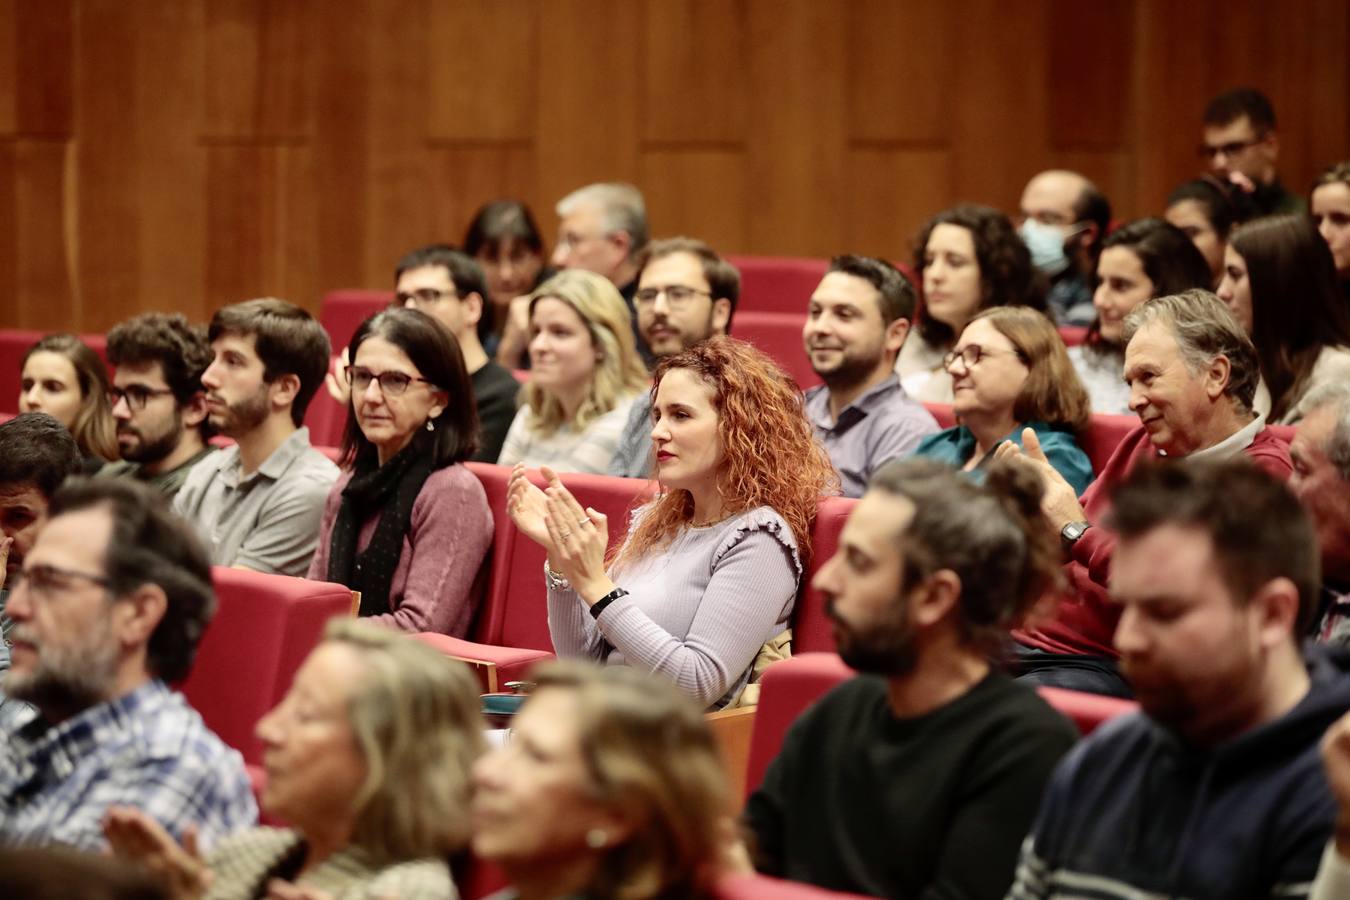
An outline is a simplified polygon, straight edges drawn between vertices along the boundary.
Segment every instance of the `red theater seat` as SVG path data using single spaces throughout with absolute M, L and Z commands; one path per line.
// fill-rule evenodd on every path
M 320 446 L 337 446 L 341 444 L 347 417 L 347 408 L 332 397 L 325 384 L 320 386 L 311 400 L 306 412 L 303 424 L 308 427 L 311 445 Z M 330 372 L 339 357 L 336 353 L 330 360 Z
M 348 345 L 358 326 L 368 317 L 386 307 L 393 301 L 393 291 L 348 288 L 331 291 L 322 299 L 319 319 L 320 323 L 329 336 L 335 355 Z
M 19 410 L 18 402 L 21 385 L 21 371 L 23 357 L 31 346 L 47 334 L 52 333 L 34 330 L 0 329 L 0 412 L 16 415 Z M 106 337 L 101 334 L 88 333 L 77 336 L 106 363 Z
M 811 885 L 783 880 L 757 874 L 727 876 L 719 880 L 712 891 L 716 900 L 826 900 L 830 898 L 863 900 L 864 895 L 833 891 Z
M 217 597 L 217 613 L 202 639 L 190 677 L 180 686 L 185 697 L 202 715 L 207 725 L 229 745 L 241 752 L 248 763 L 261 763 L 261 743 L 253 733 L 258 720 L 284 696 L 299 665 L 319 640 L 326 622 L 332 617 L 352 614 L 352 593 L 341 585 L 215 566 L 212 571 Z
M 820 499 L 812 531 L 812 552 L 804 587 L 793 613 L 793 653 L 814 652 L 834 652 L 835 645 L 829 620 L 824 611 L 824 600 L 812 584 L 815 575 L 837 551 L 842 528 L 857 502 L 852 498 L 832 497 Z
M 1083 326 L 1069 326 L 1059 326 L 1057 330 L 1065 345 L 1069 347 L 1080 345 L 1086 340 L 1087 328 Z
M 726 257 L 739 271 L 741 276 L 741 289 L 736 315 L 732 323 L 733 334 L 739 335 L 741 312 L 770 312 L 802 314 L 806 310 L 810 296 L 828 269 L 828 260 L 811 258 L 754 256 L 733 256 Z
M 734 337 L 751 343 L 771 357 L 793 378 L 803 390 L 820 383 L 819 379 L 812 368 L 803 346 L 802 331 L 806 318 L 804 312 L 738 312 L 732 321 L 732 332 Z

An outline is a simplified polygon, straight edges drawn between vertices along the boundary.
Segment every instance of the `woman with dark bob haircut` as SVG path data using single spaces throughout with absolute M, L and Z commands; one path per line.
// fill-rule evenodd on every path
M 1182 230 L 1201 253 L 1210 269 L 1212 287 L 1217 288 L 1223 272 L 1223 256 L 1231 231 L 1254 214 L 1249 198 L 1235 186 L 1210 176 L 1183 183 L 1171 192 L 1167 198 L 1164 216 L 1167 222 Z
M 1192 288 L 1210 289 L 1211 277 L 1205 258 L 1185 232 L 1159 218 L 1144 218 L 1124 224 L 1105 239 L 1098 263 L 1097 286 L 1092 299 L 1098 315 L 1090 325 L 1085 342 L 1068 350 L 1072 365 L 1088 391 L 1093 412 L 1109 414 L 1128 414 L 1129 390 L 1123 380 L 1124 352 L 1122 337 L 1124 319 L 1132 310 L 1153 297 L 1177 294 Z
M 1325 384 L 1350 382 L 1350 313 L 1339 290 L 1332 253 L 1312 222 L 1302 214 L 1261 218 L 1238 229 L 1225 252 L 1225 274 L 1217 293 L 1249 334 L 1259 357 L 1262 380 L 1255 399 L 1256 412 L 1267 413 L 1269 422 L 1294 425 L 1307 411 L 1302 402 L 1309 392 Z
M 517 200 L 504 199 L 490 202 L 480 207 L 468 226 L 463 241 L 463 251 L 475 259 L 485 274 L 488 288 L 487 302 L 479 326 L 479 336 L 489 357 L 495 355 L 508 322 L 511 301 L 534 290 L 553 273 L 545 268 L 546 255 L 541 233 L 527 205 Z
M 916 332 L 905 343 L 897 359 L 896 370 L 907 393 L 923 402 L 952 403 L 952 382 L 942 360 L 970 320 L 980 311 L 997 306 L 1026 306 L 1045 312 L 1045 282 L 1031 263 L 1029 251 L 1004 213 L 987 206 L 962 204 L 940 212 L 923 226 L 916 241 L 914 266 L 922 287 L 918 302 Z
M 415 309 L 393 308 L 375 314 L 360 325 L 350 345 L 352 362 L 346 371 L 352 390 L 341 455 L 344 471 L 328 496 L 321 524 L 319 543 L 307 577 L 340 583 L 361 592 L 360 615 L 402 630 L 464 636 L 484 583 L 484 564 L 494 524 L 481 482 L 461 464 L 476 449 L 478 425 L 471 385 L 457 343 L 440 323 Z
M 94 351 L 72 334 L 58 333 L 45 336 L 28 349 L 21 362 L 20 412 L 45 412 L 66 426 L 75 439 L 84 460 L 83 471 L 88 474 L 98 471 L 105 462 L 119 459 L 116 425 L 108 395 L 110 385 L 105 365 Z

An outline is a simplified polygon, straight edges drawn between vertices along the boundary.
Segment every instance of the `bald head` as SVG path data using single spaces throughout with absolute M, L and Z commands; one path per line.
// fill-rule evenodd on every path
M 1081 218 L 1081 199 L 1086 191 L 1095 190 L 1091 182 L 1079 173 L 1066 170 L 1048 170 L 1033 177 L 1024 189 L 1021 200 L 1022 217 L 1034 219 L 1049 225 L 1071 225 Z

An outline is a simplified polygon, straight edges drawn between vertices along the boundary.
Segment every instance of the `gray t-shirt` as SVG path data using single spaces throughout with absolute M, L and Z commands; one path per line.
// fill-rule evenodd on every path
M 1129 407 L 1130 389 L 1123 379 L 1124 353 L 1105 349 L 1098 350 L 1082 344 L 1068 348 L 1069 359 L 1089 394 L 1092 412 L 1101 414 L 1124 415 L 1130 414 Z
M 618 440 L 618 446 L 610 462 L 607 474 L 620 477 L 649 478 L 652 474 L 652 448 L 651 433 L 653 427 L 651 417 L 652 405 L 650 392 L 639 394 L 634 401 L 623 431 Z
M 831 419 L 829 387 L 821 384 L 806 393 L 805 411 L 816 435 L 825 448 L 840 478 L 843 496 L 855 498 L 861 497 L 872 474 L 887 461 L 910 454 L 923 438 L 940 430 L 935 418 L 919 403 L 909 398 L 896 375 L 892 375 L 864 393 L 841 412 L 837 420 Z
M 242 476 L 237 445 L 212 455 L 195 466 L 173 503 L 176 511 L 191 521 L 206 544 L 214 564 L 301 577 L 305 574 L 315 550 L 325 500 L 340 471 L 333 462 L 310 446 L 308 428 L 301 427 L 281 444 L 254 473 Z

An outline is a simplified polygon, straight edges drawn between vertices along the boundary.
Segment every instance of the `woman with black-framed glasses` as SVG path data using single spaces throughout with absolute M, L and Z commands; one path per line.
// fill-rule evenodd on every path
M 479 576 L 492 538 L 493 520 L 481 482 L 461 464 L 477 448 L 479 427 L 471 382 L 457 343 L 440 323 L 416 309 L 390 308 L 365 320 L 352 338 L 347 378 L 352 390 L 340 460 L 345 470 L 329 494 L 320 528 L 320 541 L 307 577 L 340 583 L 361 592 L 360 615 L 406 631 L 465 635 L 484 580 Z
M 1066 348 L 1053 323 L 1044 314 L 1025 307 L 996 307 L 975 315 L 942 361 L 953 382 L 953 408 L 959 424 L 922 440 L 913 454 L 947 461 L 978 478 L 998 447 L 1009 440 L 1021 447 L 1024 429 L 1033 429 L 1049 462 L 1082 494 L 1093 478 L 1091 463 L 1077 441 L 1077 435 L 1087 430 L 1090 418 L 1089 396 L 1070 363 Z

